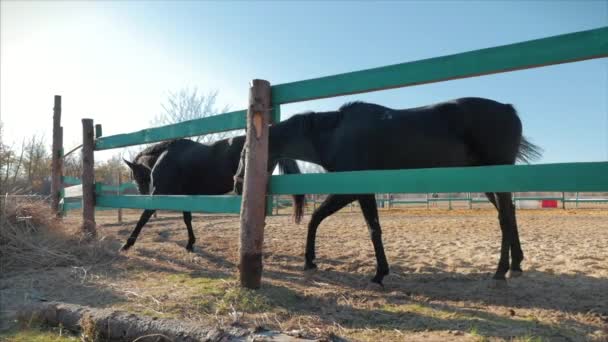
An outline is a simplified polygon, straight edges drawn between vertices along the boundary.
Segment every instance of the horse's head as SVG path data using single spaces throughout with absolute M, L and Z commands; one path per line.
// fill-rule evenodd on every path
M 136 183 L 140 194 L 150 194 L 150 189 L 151 169 L 147 165 L 138 163 L 137 161 L 133 162 L 130 162 L 124 159 L 122 160 L 128 165 L 131 170 L 132 178 Z

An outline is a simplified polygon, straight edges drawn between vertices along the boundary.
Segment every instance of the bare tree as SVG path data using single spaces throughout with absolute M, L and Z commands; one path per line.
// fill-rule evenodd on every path
M 153 126 L 172 124 L 211 116 L 228 112 L 230 106 L 218 107 L 216 104 L 218 91 L 212 91 L 205 94 L 200 94 L 197 88 L 190 89 L 184 88 L 177 92 L 170 92 L 166 101 L 162 106 L 163 111 L 152 122 Z M 201 136 L 193 137 L 193 140 L 200 142 L 209 142 L 233 136 L 238 133 L 233 132 L 222 132 Z
M 82 158 L 81 153 L 73 153 L 68 156 L 64 158 L 63 165 L 63 172 L 65 176 L 69 176 L 77 178 L 80 178 L 82 174 Z
M 122 156 L 120 153 L 114 155 L 109 159 L 103 162 L 97 163 L 95 168 L 95 172 L 96 180 L 101 182 L 105 184 L 117 184 L 119 172 L 123 181 L 129 179 L 130 175 L 129 169 L 126 167 L 122 160 Z
M 188 88 L 183 88 L 177 92 L 170 92 L 165 103 L 161 104 L 163 111 L 152 122 L 155 126 L 160 125 L 164 125 L 204 118 L 211 116 L 226 113 L 231 109 L 228 105 L 221 107 L 217 107 L 217 99 L 218 91 L 214 90 L 202 95 L 196 87 L 192 89 Z M 235 132 L 221 132 L 217 133 L 194 137 L 192 139 L 199 142 L 209 142 L 229 137 L 235 135 Z

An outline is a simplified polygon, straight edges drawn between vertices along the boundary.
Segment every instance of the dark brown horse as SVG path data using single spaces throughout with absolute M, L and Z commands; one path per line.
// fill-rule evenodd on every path
M 346 104 L 337 111 L 299 114 L 270 127 L 269 155 L 271 160 L 286 158 L 308 161 L 323 166 L 328 172 L 343 171 L 473 166 L 514 164 L 518 160 L 525 162 L 540 157 L 539 148 L 526 140 L 522 135 L 522 124 L 513 106 L 482 98 L 463 98 L 427 106 L 410 109 L 397 110 L 373 104 L 359 102 Z M 315 239 L 318 226 L 326 218 L 355 200 L 359 202 L 370 233 L 377 260 L 376 274 L 371 281 L 381 284 L 389 269 L 384 250 L 376 202 L 373 194 L 353 194 L 349 195 L 331 195 L 313 212 L 308 228 L 305 258 L 305 269 L 315 269 Z M 522 251 L 519 239 L 515 211 L 511 193 L 486 193 L 489 199 L 498 210 L 502 237 L 500 258 L 494 279 L 504 280 L 509 268 L 514 276 L 521 274 Z M 242 176 L 243 170 L 241 166 L 237 175 Z
M 244 135 L 218 141 L 211 144 L 203 144 L 185 139 L 176 140 L 159 143 L 147 148 L 136 156 L 133 162 L 125 161 L 132 171 L 132 178 L 136 181 L 140 194 L 163 195 L 220 195 L 230 192 L 233 187 L 233 177 L 237 169 L 240 155 L 244 142 Z M 155 211 L 147 208 L 142 214 L 131 235 L 121 250 L 127 250 L 134 244 L 142 228 L 148 221 Z M 270 172 L 278 164 L 283 173 L 300 173 L 296 161 L 281 159 L 269 165 Z M 191 223 L 192 219 L 191 212 L 183 211 L 183 218 L 188 231 L 189 240 L 186 249 L 192 252 L 195 239 Z M 298 194 L 294 199 L 294 217 L 297 223 L 301 220 L 304 196 Z

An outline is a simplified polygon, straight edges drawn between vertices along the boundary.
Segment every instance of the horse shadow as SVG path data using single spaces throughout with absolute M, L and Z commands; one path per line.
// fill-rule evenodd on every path
M 542 323 L 532 317 L 525 317 L 514 315 L 510 317 L 476 309 L 449 304 L 438 304 L 431 301 L 418 299 L 414 296 L 405 296 L 386 294 L 381 295 L 389 298 L 388 304 L 380 304 L 367 308 L 358 307 L 353 302 L 362 301 L 356 294 L 348 294 L 337 296 L 324 294 L 316 295 L 312 292 L 301 293 L 285 286 L 265 283 L 259 292 L 271 306 L 304 316 L 313 316 L 326 324 L 351 329 L 359 329 L 364 334 L 372 334 L 366 338 L 383 339 L 382 332 L 406 331 L 410 333 L 435 331 L 439 333 L 446 334 L 483 336 L 485 338 L 510 338 L 527 337 L 537 335 L 550 336 L 552 340 L 576 340 L 595 331 L 597 327 L 573 321 L 568 322 L 568 329 L 558 324 Z
M 438 269 L 432 272 L 412 272 L 409 268 L 394 264 L 384 283 L 384 291 L 391 300 L 413 297 L 421 297 L 441 301 L 468 301 L 482 304 L 515 308 L 541 309 L 566 311 L 571 314 L 586 314 L 590 312 L 608 317 L 608 279 L 589 276 L 582 274 L 559 274 L 535 270 L 525 271 L 521 277 L 507 279 L 507 286 L 493 287 L 492 273 L 486 272 L 462 273 L 445 271 Z M 373 274 L 368 272 L 368 268 L 362 268 L 357 271 L 342 271 L 340 266 L 349 263 L 336 260 L 327 260 L 319 259 L 319 269 L 315 271 L 303 271 L 302 259 L 289 255 L 273 255 L 273 262 L 278 260 L 285 263 L 272 267 L 272 271 L 265 271 L 264 276 L 272 279 L 279 280 L 287 278 L 299 285 L 307 286 L 314 285 L 314 282 L 359 290 L 369 288 L 369 280 Z

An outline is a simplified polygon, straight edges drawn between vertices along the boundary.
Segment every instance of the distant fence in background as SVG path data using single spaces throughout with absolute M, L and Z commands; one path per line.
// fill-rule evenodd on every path
M 64 176 L 62 179 L 63 188 L 60 195 L 60 204 L 59 208 L 62 214 L 65 215 L 71 210 L 75 210 L 82 209 L 82 183 L 80 179 L 73 177 Z M 118 185 L 106 185 L 98 183 L 96 192 L 100 194 L 110 194 L 115 195 L 134 194 L 138 194 L 137 187 L 132 183 L 121 183 L 120 177 L 118 180 Z M 118 222 L 122 222 L 122 208 L 95 207 L 95 211 L 112 210 L 117 210 L 117 218 Z
M 433 209 L 431 208 L 461 209 L 465 208 L 472 209 L 484 204 L 491 205 L 484 193 L 448 193 L 432 194 L 376 194 L 376 201 L 379 208 L 388 210 L 392 209 L 421 208 Z M 559 208 L 565 209 L 588 208 L 608 208 L 608 193 L 602 192 L 563 192 L 561 193 L 514 193 L 513 200 L 518 209 L 528 209 Z M 307 195 L 307 203 L 314 209 L 325 200 L 326 195 Z M 275 208 L 290 206 L 291 202 L 278 196 L 274 196 Z M 351 208 L 357 206 L 356 201 L 350 204 Z

